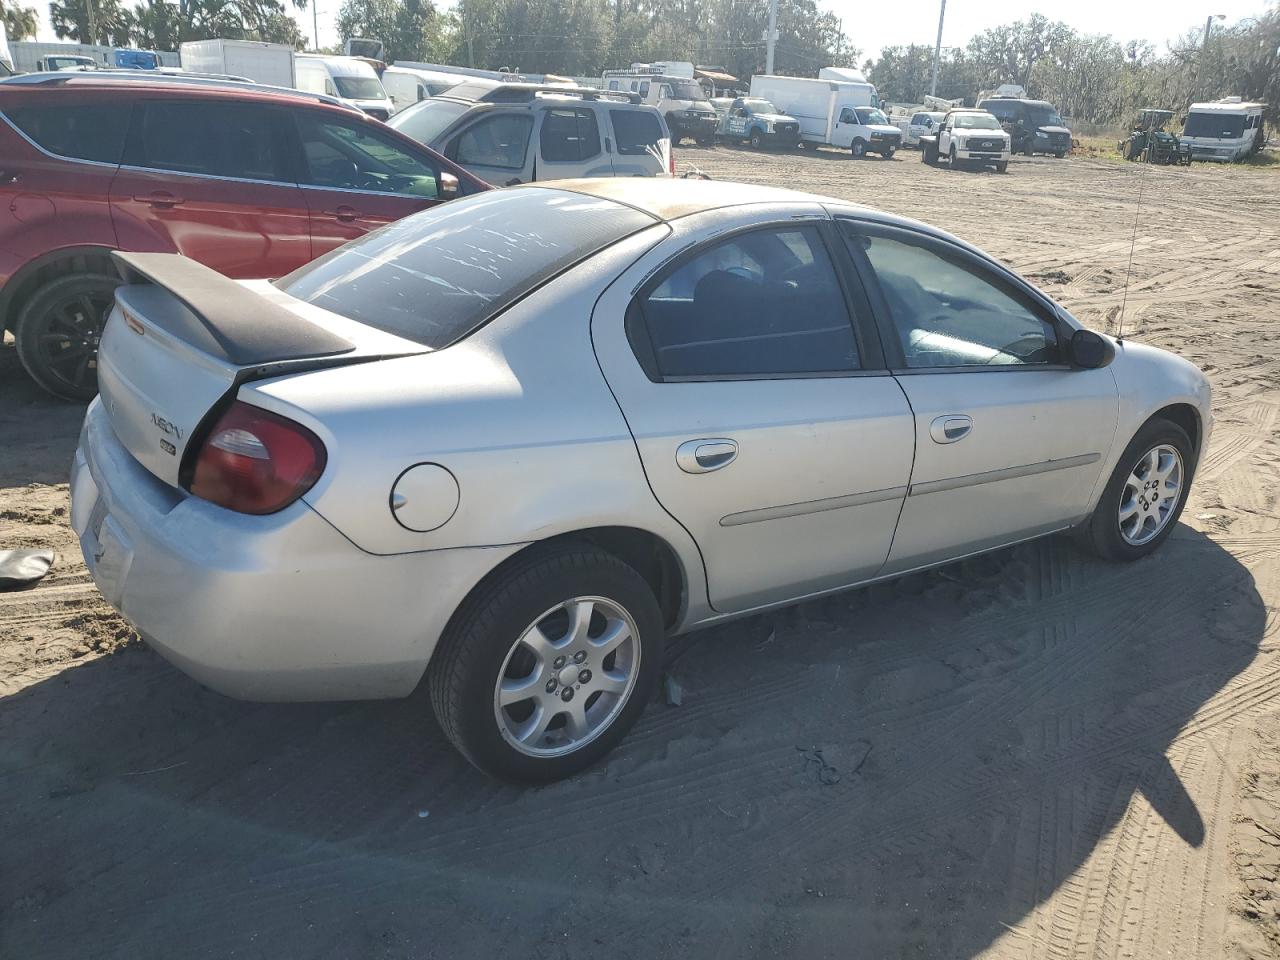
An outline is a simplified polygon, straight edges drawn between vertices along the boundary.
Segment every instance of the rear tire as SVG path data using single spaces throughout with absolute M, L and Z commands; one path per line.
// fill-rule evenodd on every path
M 1082 547 L 1102 558 L 1114 562 L 1129 562 L 1149 555 L 1171 534 L 1184 508 L 1195 468 L 1194 451 L 1189 437 L 1182 427 L 1163 419 L 1154 419 L 1143 425 L 1122 453 L 1091 516 L 1074 533 Z M 1153 452 L 1158 453 L 1154 469 L 1146 465 Z M 1176 482 L 1176 491 L 1170 489 L 1170 482 Z
M 500 779 L 519 782 L 545 782 L 571 776 L 603 757 L 623 738 L 649 701 L 660 674 L 665 635 L 660 608 L 647 582 L 634 569 L 611 554 L 585 543 L 533 549 L 484 579 L 455 614 L 436 651 L 428 675 L 431 700 L 442 729 L 457 749 L 477 768 Z M 595 646 L 613 631 L 623 635 L 612 654 L 599 652 Z M 582 629 L 575 634 L 572 619 L 585 609 Z
M 98 343 L 120 279 L 107 274 L 84 273 L 60 276 L 38 287 L 19 312 L 14 331 L 19 359 L 33 380 L 47 392 L 62 399 L 80 402 L 91 400 L 97 393 L 97 361 Z

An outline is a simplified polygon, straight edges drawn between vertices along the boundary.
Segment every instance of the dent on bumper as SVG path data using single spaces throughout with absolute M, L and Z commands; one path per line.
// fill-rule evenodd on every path
M 265 518 L 237 514 L 167 487 L 141 467 L 115 437 L 97 400 L 90 408 L 72 470 L 72 521 L 89 569 L 104 596 L 132 623 L 151 646 L 193 678 L 231 697 L 259 700 L 330 700 L 405 696 L 417 685 L 451 613 L 474 584 L 519 546 L 445 550 L 382 557 L 362 552 L 301 501 Z

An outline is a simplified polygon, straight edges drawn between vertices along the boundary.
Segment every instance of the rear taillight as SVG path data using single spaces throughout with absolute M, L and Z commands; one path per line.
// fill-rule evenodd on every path
M 312 487 L 323 471 L 326 461 L 326 450 L 317 436 L 301 425 L 281 416 L 236 400 L 217 421 L 207 435 L 197 455 L 189 489 L 191 493 L 225 508 L 246 514 L 268 514 L 283 509 Z
M 668 156 L 669 156 L 668 165 L 668 171 L 670 175 L 674 177 L 676 174 L 676 163 L 674 153 L 674 145 L 669 147 Z

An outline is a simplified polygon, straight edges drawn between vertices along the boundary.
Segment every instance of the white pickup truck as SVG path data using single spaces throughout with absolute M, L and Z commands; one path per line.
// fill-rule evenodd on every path
M 963 165 L 994 165 L 998 173 L 1006 173 L 1011 153 L 1011 138 L 992 114 L 978 110 L 952 110 L 945 115 L 935 134 L 919 137 L 922 159 L 926 164 L 937 165 L 945 160 L 953 170 Z

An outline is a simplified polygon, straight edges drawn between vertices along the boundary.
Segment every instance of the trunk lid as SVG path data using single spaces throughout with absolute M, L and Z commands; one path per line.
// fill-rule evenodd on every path
M 231 280 L 200 264 L 176 254 L 115 253 L 123 279 L 99 345 L 98 367 L 99 395 L 117 438 L 148 471 L 170 485 L 183 486 L 184 454 L 216 411 L 248 380 L 426 351 L 421 345 L 373 329 L 288 297 L 263 280 L 249 283 Z

